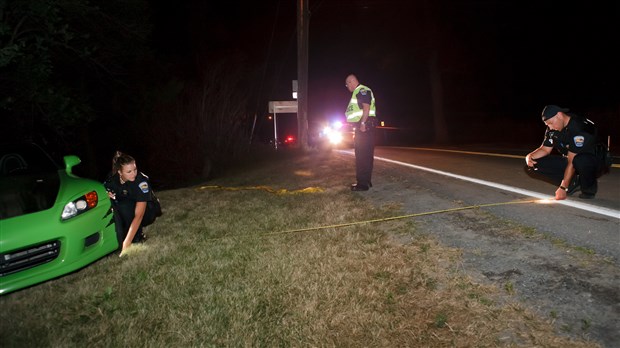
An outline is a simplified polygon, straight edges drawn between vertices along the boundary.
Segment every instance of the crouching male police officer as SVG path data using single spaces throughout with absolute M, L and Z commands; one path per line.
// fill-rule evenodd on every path
M 553 105 L 546 105 L 542 113 L 542 119 L 547 128 L 542 146 L 529 153 L 525 158 L 529 175 L 542 175 L 542 177 L 559 186 L 555 192 L 555 200 L 565 200 L 567 195 L 571 194 L 581 187 L 580 199 L 593 199 L 597 192 L 597 173 L 599 164 L 595 155 L 595 148 L 597 132 L 594 123 L 586 118 L 570 113 L 568 109 Z M 554 148 L 563 156 L 549 156 Z

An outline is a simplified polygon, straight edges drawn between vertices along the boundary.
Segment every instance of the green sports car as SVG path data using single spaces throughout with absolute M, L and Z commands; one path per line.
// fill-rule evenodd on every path
M 33 144 L 0 145 L 0 295 L 40 283 L 72 272 L 92 263 L 118 248 L 112 214 L 110 208 L 111 202 L 102 183 L 92 180 L 78 177 L 72 173 L 72 168 L 81 162 L 77 156 L 64 156 L 64 168 L 58 166 L 42 148 Z

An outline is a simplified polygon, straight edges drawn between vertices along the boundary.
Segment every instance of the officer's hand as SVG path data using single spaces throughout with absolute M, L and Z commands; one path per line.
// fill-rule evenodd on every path
M 366 125 L 364 123 L 360 123 L 360 131 L 362 132 L 366 132 Z
M 528 167 L 532 167 L 538 163 L 532 159 L 530 155 L 527 155 L 525 158 L 526 164 Z
M 567 193 L 564 189 L 560 188 L 558 188 L 555 192 L 555 200 L 565 200 L 567 197 Z
M 125 239 L 122 244 L 122 249 L 120 254 L 119 257 L 122 257 L 127 251 L 130 247 L 133 241 Z

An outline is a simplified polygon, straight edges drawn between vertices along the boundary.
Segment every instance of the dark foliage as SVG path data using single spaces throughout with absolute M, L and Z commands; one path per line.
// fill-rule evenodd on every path
M 115 150 L 131 153 L 138 160 L 140 168 L 154 177 L 155 182 L 166 180 L 186 180 L 209 176 L 213 166 L 225 162 L 243 150 L 239 138 L 248 138 L 247 105 L 252 92 L 241 81 L 252 73 L 246 54 L 215 42 L 206 42 L 201 51 L 189 49 L 190 45 L 187 41 L 183 52 L 175 52 L 160 38 L 154 39 L 155 12 L 145 0 L 115 0 L 94 2 L 86 0 L 0 0 L 0 111 L 2 115 L 1 138 L 4 142 L 27 139 L 40 143 L 56 154 L 76 154 L 82 158 L 83 164 L 77 168 L 80 175 L 103 179 L 109 171 L 109 162 Z M 191 36 L 190 26 L 185 30 L 177 28 L 170 40 Z

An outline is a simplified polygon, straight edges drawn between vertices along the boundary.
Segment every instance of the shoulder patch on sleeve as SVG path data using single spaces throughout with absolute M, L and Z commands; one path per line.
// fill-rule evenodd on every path
M 365 88 L 361 88 L 363 89 L 360 89 L 360 94 L 365 95 L 363 96 L 367 95 L 367 90 Z
M 139 187 L 143 193 L 148 193 L 149 191 L 149 186 L 147 182 L 145 181 L 142 182 L 138 184 Z
M 578 135 L 573 138 L 575 146 L 580 148 L 584 146 L 585 139 L 584 136 L 582 136 Z

